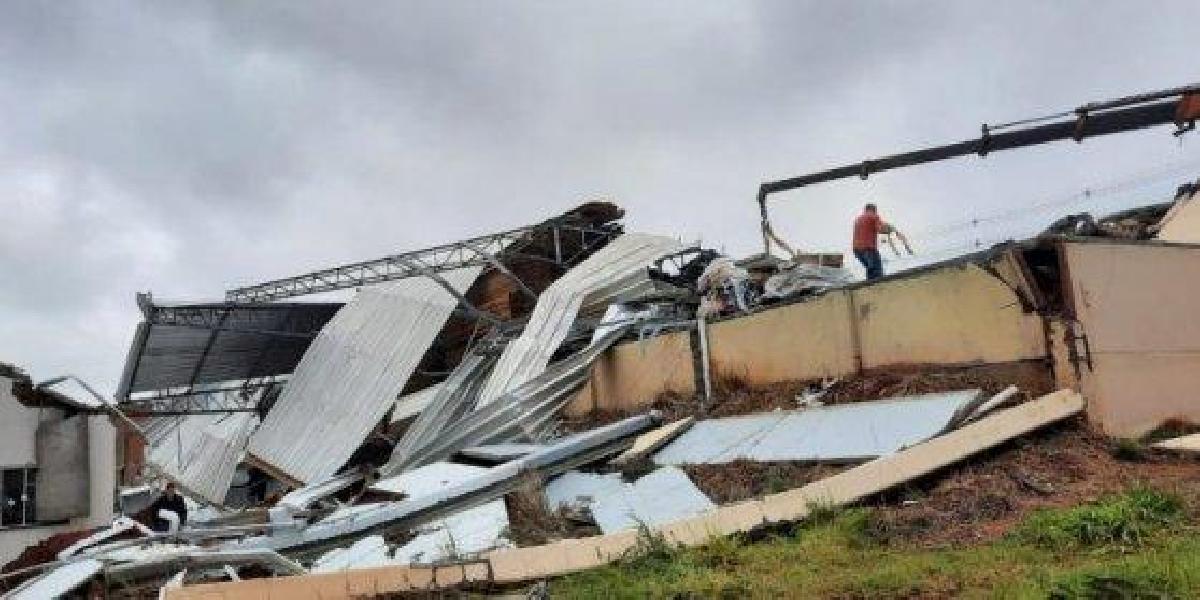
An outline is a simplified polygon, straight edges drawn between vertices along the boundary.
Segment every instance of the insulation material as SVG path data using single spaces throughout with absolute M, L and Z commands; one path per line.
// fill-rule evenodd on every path
M 653 235 L 632 233 L 621 236 L 566 273 L 542 293 L 520 337 L 508 344 L 480 395 L 478 403 L 485 406 L 506 391 L 516 388 L 544 371 L 554 353 L 568 334 L 579 312 L 600 312 L 611 302 L 637 295 L 653 288 L 646 268 L 657 259 L 682 249 L 682 245 L 674 239 Z
M 842 404 L 795 411 L 785 411 L 701 421 L 653 457 L 658 464 L 721 464 L 743 459 L 762 462 L 775 461 L 860 461 L 890 454 L 939 434 L 961 408 L 980 399 L 981 390 L 961 391 L 892 398 L 879 401 Z
M 675 467 L 662 467 L 632 483 L 624 483 L 619 473 L 599 475 L 571 471 L 551 481 L 544 487 L 548 505 L 554 510 L 563 505 L 588 508 L 597 524 L 605 534 L 636 528 L 641 524 L 654 526 L 698 515 L 714 509 L 715 505 L 698 489 L 683 471 Z
M 432 278 L 414 278 L 365 288 L 326 325 L 304 356 L 282 394 L 251 441 L 249 451 L 255 458 L 300 483 L 320 480 L 332 475 L 343 465 L 393 405 L 421 359 L 457 305 L 457 299 Z M 443 274 L 444 280 L 459 293 L 466 291 L 482 271 L 479 266 Z
M 401 563 L 427 563 L 477 554 L 492 549 L 512 546 L 503 535 L 509 524 L 506 506 L 501 498 L 479 506 L 455 513 L 448 517 L 428 524 L 418 529 L 419 535 L 395 550 L 394 560 Z M 430 495 L 471 480 L 481 474 L 488 472 L 487 468 L 443 462 L 430 464 L 376 483 L 372 488 L 417 497 Z
M 243 412 L 224 415 L 194 415 L 183 417 L 167 417 L 159 420 L 154 429 L 161 431 L 164 423 L 175 423 L 174 428 L 157 437 L 147 456 L 147 463 L 164 476 L 176 482 L 186 491 L 217 505 L 223 504 L 233 479 L 237 466 L 243 458 L 247 441 L 259 419 L 252 413 Z

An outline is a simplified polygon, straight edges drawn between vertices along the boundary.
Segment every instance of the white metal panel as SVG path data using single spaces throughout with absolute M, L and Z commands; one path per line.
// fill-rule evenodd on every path
M 509 343 L 480 394 L 478 404 L 482 406 L 544 371 L 552 355 L 565 339 L 582 307 L 603 310 L 611 302 L 649 289 L 647 267 L 657 259 L 682 249 L 682 245 L 675 239 L 645 234 L 632 233 L 618 237 L 550 285 L 541 295 L 521 336 Z
M 835 405 L 796 411 L 783 411 L 700 421 L 654 456 L 657 464 L 721 464 L 743 459 L 758 461 L 866 460 L 893 453 L 905 447 L 925 440 L 940 433 L 959 409 L 980 396 L 980 389 L 892 398 L 885 400 Z
M 676 467 L 662 467 L 630 484 L 623 482 L 620 474 L 597 474 L 570 472 L 552 480 L 545 487 L 547 502 L 552 510 L 564 505 L 587 507 L 604 534 L 637 527 L 644 524 L 651 527 L 691 517 L 716 508 L 712 501 L 699 490 L 684 472 Z
M 300 482 L 311 482 L 331 476 L 343 465 L 390 408 L 455 307 L 458 301 L 435 281 L 427 278 L 416 278 L 365 288 L 325 326 L 304 356 L 282 394 L 249 444 L 250 454 Z M 459 293 L 465 292 L 482 271 L 478 267 L 449 272 L 442 276 Z
M 175 429 L 161 436 L 149 450 L 146 460 L 150 466 L 178 484 L 187 491 L 217 505 L 223 504 L 238 466 L 243 458 L 247 442 L 259 418 L 252 413 L 243 412 L 224 415 L 197 415 L 163 418 L 177 423 Z

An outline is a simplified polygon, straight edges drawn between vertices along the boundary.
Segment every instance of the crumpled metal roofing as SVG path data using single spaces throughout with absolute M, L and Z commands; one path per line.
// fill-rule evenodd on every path
M 239 463 L 243 458 L 248 438 L 259 421 L 254 413 L 242 412 L 222 415 L 194 415 L 179 417 L 164 417 L 156 419 L 151 428 L 157 434 L 147 454 L 147 462 L 151 467 L 178 484 L 188 492 L 217 505 L 223 504 Z
M 514 461 L 482 470 L 479 475 L 432 493 L 397 501 L 353 506 L 337 511 L 322 521 L 299 530 L 276 529 L 271 535 L 252 536 L 226 543 L 226 548 L 267 548 L 301 550 L 339 545 L 366 535 L 413 529 L 464 510 L 496 500 L 519 485 L 523 474 L 535 471 L 546 477 L 552 477 L 573 468 L 622 451 L 631 445 L 635 436 L 652 427 L 658 418 L 655 414 L 636 416 L 586 431 Z
M 478 403 L 481 407 L 493 401 L 506 391 L 516 388 L 544 371 L 552 356 L 566 337 L 580 312 L 602 311 L 613 301 L 630 297 L 653 288 L 646 269 L 656 260 L 679 250 L 683 247 L 676 239 L 648 234 L 631 233 L 619 237 L 559 278 L 542 293 L 521 335 L 508 344 L 480 394 Z
M 445 459 L 466 447 L 483 444 L 535 440 L 545 438 L 558 412 L 587 378 L 592 361 L 623 336 L 630 326 L 626 325 L 610 332 L 584 349 L 552 365 L 534 378 L 503 394 L 492 403 L 470 410 L 473 405 L 474 393 L 486 376 L 489 359 L 477 356 L 468 357 L 451 375 L 425 410 L 410 426 L 395 448 L 389 462 L 379 470 L 386 476 L 394 475 L 406 469 Z
M 701 492 L 681 469 L 670 466 L 660 468 L 632 483 L 624 482 L 620 473 L 596 474 L 573 471 L 565 473 L 545 484 L 546 501 L 552 511 L 563 505 L 587 507 L 604 534 L 636 528 L 640 525 L 655 526 L 695 516 L 716 508 L 713 502 Z
M 458 300 L 431 278 L 416 278 L 365 288 L 329 322 L 311 345 L 258 431 L 250 438 L 249 453 L 255 458 L 299 482 L 313 482 L 333 475 L 349 458 L 391 407 L 456 306 Z M 475 267 L 443 274 L 443 278 L 454 289 L 462 294 L 477 278 L 483 268 Z
M 921 442 L 942 432 L 962 408 L 981 398 L 981 390 L 974 389 L 961 391 L 889 398 L 885 400 L 842 404 L 795 411 L 782 411 L 700 421 L 654 456 L 654 462 L 661 464 L 722 464 L 741 459 L 756 461 L 815 461 L 830 460 L 849 461 L 866 460 L 893 453 L 907 446 Z

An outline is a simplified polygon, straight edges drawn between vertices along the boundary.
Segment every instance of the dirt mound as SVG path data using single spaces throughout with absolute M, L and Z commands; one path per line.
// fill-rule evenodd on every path
M 1139 461 L 1125 461 L 1113 457 L 1123 453 L 1111 440 L 1091 431 L 1077 420 L 1017 440 L 909 486 L 866 503 L 875 508 L 871 519 L 873 533 L 884 540 L 896 539 L 934 548 L 993 540 L 1005 534 L 1017 523 L 1038 508 L 1077 506 L 1125 490 L 1134 485 L 1149 485 L 1191 500 L 1200 497 L 1200 462 L 1193 458 L 1147 451 L 1139 454 Z

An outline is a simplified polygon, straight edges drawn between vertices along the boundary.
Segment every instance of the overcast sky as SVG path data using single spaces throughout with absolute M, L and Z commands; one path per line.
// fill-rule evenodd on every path
M 209 299 L 234 286 L 538 221 L 590 198 L 609 197 L 627 209 L 629 228 L 697 239 L 739 255 L 757 250 L 756 188 L 761 181 L 978 134 L 979 126 L 1066 110 L 1085 102 L 1200 81 L 1196 59 L 1199 2 L 1019 2 L 563 2 L 12 2 L 0 4 L 0 360 L 27 367 L 37 379 L 74 371 L 111 393 L 137 320 L 134 292 L 152 290 L 158 298 Z M 808 249 L 846 249 L 850 217 L 870 198 L 931 258 L 1004 235 L 1025 235 L 1067 210 L 1163 200 L 1176 183 L 1200 175 L 1198 139 L 1177 140 L 1163 129 L 969 159 L 780 195 L 773 208 L 779 232 Z M 1016 217 L 932 235 L 944 226 L 1004 212 Z M 1080 205 L 1065 203 L 1083 189 L 1115 186 L 1120 192 L 1094 194 Z M 1047 213 L 1022 209 L 1038 203 L 1054 206 Z

